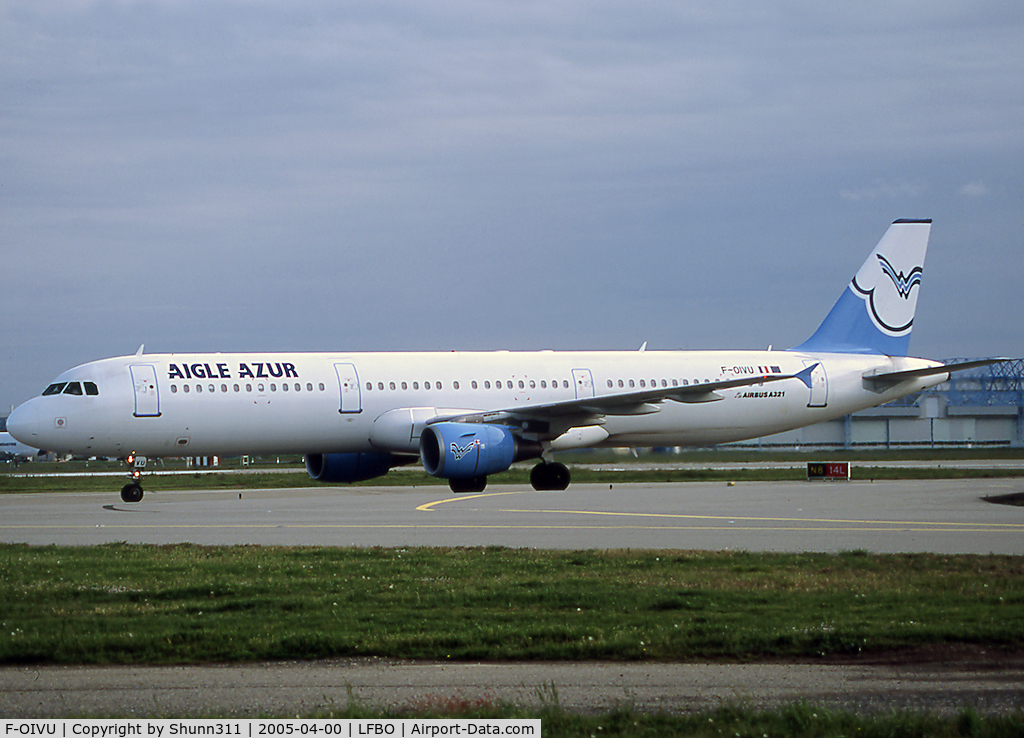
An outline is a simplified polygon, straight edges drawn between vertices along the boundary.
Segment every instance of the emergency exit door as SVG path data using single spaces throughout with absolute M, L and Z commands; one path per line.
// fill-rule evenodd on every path
M 339 412 L 343 414 L 357 413 L 361 412 L 361 391 L 358 374 L 353 363 L 336 363 L 335 368 L 338 379 L 340 395 L 340 405 Z
M 572 370 L 575 388 L 575 395 L 578 400 L 595 396 L 595 390 L 591 371 L 589 369 L 577 368 Z

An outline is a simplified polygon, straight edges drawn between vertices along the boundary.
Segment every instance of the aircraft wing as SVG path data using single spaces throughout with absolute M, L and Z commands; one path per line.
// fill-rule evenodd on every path
M 428 425 L 444 422 L 485 423 L 499 424 L 511 422 L 529 431 L 531 427 L 529 421 L 542 421 L 546 425 L 552 421 L 561 429 L 554 435 L 559 435 L 568 427 L 598 424 L 604 415 L 637 415 L 658 412 L 658 405 L 667 400 L 686 403 L 712 402 L 724 399 L 720 391 L 738 387 L 757 385 L 791 379 L 798 379 L 810 388 L 811 374 L 818 365 L 814 364 L 795 374 L 770 374 L 675 387 L 665 387 L 508 408 L 435 417 L 428 421 Z

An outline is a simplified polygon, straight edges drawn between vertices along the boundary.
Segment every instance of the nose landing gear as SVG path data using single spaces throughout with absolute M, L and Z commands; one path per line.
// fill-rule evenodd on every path
M 144 493 L 142 487 L 137 483 L 133 482 L 125 485 L 121 490 L 121 499 L 125 502 L 138 502 L 142 500 Z
M 125 458 L 125 463 L 131 467 L 129 477 L 131 481 L 121 489 L 121 499 L 125 502 L 138 502 L 142 500 L 144 492 L 141 483 L 142 474 L 147 464 L 147 458 L 144 456 L 137 456 L 133 454 Z

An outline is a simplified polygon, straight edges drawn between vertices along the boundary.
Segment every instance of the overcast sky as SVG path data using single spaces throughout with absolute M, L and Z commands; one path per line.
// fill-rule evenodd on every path
M 892 220 L 903 217 L 935 219 L 910 352 L 930 358 L 1024 354 L 1024 4 L 1017 2 L 634 2 L 257 1 L 57 2 L 6 0 L 0 6 L 0 414 L 35 394 L 64 369 L 89 360 L 136 352 L 275 350 L 525 349 L 754 348 L 795 346 L 811 334 Z

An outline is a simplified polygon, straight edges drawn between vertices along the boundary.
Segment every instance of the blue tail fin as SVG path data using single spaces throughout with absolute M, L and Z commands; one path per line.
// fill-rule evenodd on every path
M 910 337 L 930 230 L 931 220 L 900 220 L 892 224 L 815 333 L 806 341 L 792 350 L 814 353 L 826 352 L 843 353 L 878 353 L 894 356 L 907 356 Z

